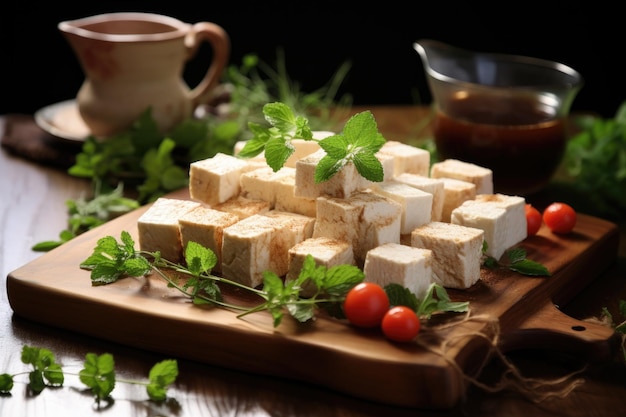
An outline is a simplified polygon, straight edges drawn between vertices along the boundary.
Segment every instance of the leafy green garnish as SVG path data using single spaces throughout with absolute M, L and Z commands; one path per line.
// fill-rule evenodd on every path
M 195 305 L 216 306 L 240 312 L 239 318 L 255 312 L 266 311 L 272 315 L 274 327 L 279 326 L 286 312 L 300 323 L 313 320 L 320 309 L 333 317 L 344 318 L 341 306 L 348 291 L 364 279 L 363 271 L 356 266 L 347 264 L 328 267 L 316 264 L 311 254 L 306 256 L 297 279 L 285 281 L 271 271 L 263 272 L 263 289 L 253 288 L 211 273 L 217 259 L 214 252 L 195 242 L 189 242 L 185 250 L 185 265 L 174 263 L 161 257 L 159 252 L 137 251 L 129 233 L 123 230 L 120 243 L 112 235 L 100 238 L 92 255 L 80 264 L 82 268 L 91 270 L 92 285 L 100 285 L 112 283 L 126 276 L 144 276 L 151 269 L 164 279 L 169 287 L 176 289 L 192 300 Z M 419 300 L 409 290 L 398 285 L 392 285 L 384 288 L 395 303 L 411 306 L 424 318 L 438 311 L 467 311 L 468 303 L 451 302 L 444 288 L 433 284 L 424 298 Z M 251 307 L 228 303 L 223 300 L 219 284 L 229 285 L 249 292 L 262 300 L 258 305 Z M 314 294 L 300 295 L 304 287 L 315 288 Z M 165 273 L 166 268 L 185 278 L 176 279 Z
M 435 283 L 431 283 L 426 293 L 422 299 L 418 299 L 410 290 L 398 284 L 388 284 L 385 288 L 390 300 L 390 305 L 404 305 L 416 311 L 418 317 L 428 319 L 435 313 L 440 312 L 466 312 L 469 308 L 469 302 L 455 302 L 451 300 L 445 288 L 440 285 Z
M 385 138 L 378 131 L 376 122 L 371 112 L 367 111 L 359 113 L 351 117 L 346 123 L 342 133 L 330 136 L 320 140 L 313 138 L 307 119 L 301 116 L 296 116 L 290 108 L 284 103 L 277 102 L 266 104 L 263 109 L 266 119 L 270 123 L 271 127 L 265 127 L 252 122 L 248 125 L 254 136 L 244 146 L 238 156 L 246 158 L 253 157 L 263 152 L 268 164 L 274 171 L 278 171 L 295 151 L 292 140 L 299 139 L 317 141 L 326 154 L 319 162 L 315 171 L 315 182 L 320 183 L 328 180 L 349 163 L 353 163 L 359 174 L 370 181 L 378 182 L 382 181 L 384 176 L 382 164 L 376 155 L 385 142 Z
M 135 199 L 124 197 L 123 192 L 123 185 L 120 183 L 116 188 L 107 193 L 98 193 L 97 196 L 91 199 L 81 198 L 65 201 L 68 208 L 69 218 L 68 222 L 69 228 L 59 233 L 59 240 L 53 241 L 43 241 L 36 244 L 31 249 L 35 251 L 48 251 L 57 247 L 88 230 L 101 225 L 119 215 L 135 209 L 139 207 L 139 202 Z
M 483 266 L 493 269 L 498 268 L 506 268 L 524 275 L 533 276 L 551 276 L 551 274 L 545 266 L 539 263 L 526 258 L 527 254 L 526 249 L 519 247 L 508 250 L 503 258 L 499 261 L 492 257 L 488 256 L 484 256 L 483 262 Z M 486 241 L 483 245 L 483 255 L 486 249 Z
M 568 140 L 562 167 L 560 179 L 571 186 L 573 190 L 581 195 L 581 201 L 576 203 L 581 207 L 585 206 L 585 211 L 622 223 L 626 221 L 626 161 L 626 101 L 618 109 L 614 118 L 606 119 L 590 115 L 578 116 L 574 118 L 575 126 L 581 130 Z
M 100 355 L 93 353 L 88 353 L 85 358 L 83 369 L 78 372 L 79 379 L 94 395 L 97 403 L 109 397 L 114 389 L 117 381 L 144 385 L 149 398 L 153 401 L 162 401 L 166 398 L 168 386 L 175 382 L 178 375 L 178 369 L 176 360 L 165 360 L 154 365 L 149 374 L 149 382 L 134 381 L 117 379 L 114 369 L 114 360 L 112 355 L 107 353 Z M 28 386 L 33 393 L 40 393 L 47 387 L 60 387 L 65 383 L 65 373 L 52 352 L 47 349 L 25 345 L 22 349 L 21 360 L 24 364 L 32 365 L 32 371 L 13 374 L 4 373 L 0 375 L 0 394 L 10 393 L 14 386 L 15 377 L 27 373 L 29 381 Z

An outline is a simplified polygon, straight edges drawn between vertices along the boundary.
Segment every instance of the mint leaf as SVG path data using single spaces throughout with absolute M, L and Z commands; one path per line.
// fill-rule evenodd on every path
M 91 389 L 98 401 L 107 398 L 113 390 L 115 386 L 115 376 L 113 355 L 106 353 L 99 356 L 93 353 L 88 353 L 85 358 L 84 367 L 79 373 L 79 378 L 81 382 Z
M 379 182 L 383 180 L 383 167 L 376 155 L 385 142 L 384 138 L 378 131 L 374 117 L 369 110 L 352 116 L 346 123 L 342 133 L 322 139 L 319 143 L 321 148 L 328 154 L 320 160 L 315 173 L 315 182 L 319 183 L 327 180 L 349 163 L 354 163 L 359 174 L 370 181 Z
M 551 274 L 545 266 L 539 263 L 526 258 L 527 254 L 525 249 L 520 247 L 509 249 L 501 259 L 503 261 L 499 261 L 492 257 L 485 255 L 486 244 L 483 244 L 483 261 L 482 266 L 490 269 L 505 268 L 515 272 L 530 276 L 550 276 Z
M 146 388 L 149 398 L 154 401 L 162 401 L 166 399 L 167 389 L 169 386 L 175 382 L 178 375 L 178 366 L 176 360 L 165 360 L 154 365 L 149 372 L 149 383 Z
M 509 265 L 509 269 L 513 271 L 518 272 L 525 275 L 534 276 L 549 276 L 551 275 L 545 266 L 539 263 L 526 259 L 522 259 L 514 262 Z

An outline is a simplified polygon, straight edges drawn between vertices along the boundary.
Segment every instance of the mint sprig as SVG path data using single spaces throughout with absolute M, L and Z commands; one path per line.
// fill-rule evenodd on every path
M 116 377 L 114 359 L 112 355 L 107 353 L 100 355 L 89 353 L 85 356 L 84 367 L 78 373 L 79 380 L 94 394 L 96 403 L 109 398 L 117 382 L 124 382 L 134 384 L 145 385 L 148 397 L 153 401 L 162 401 L 166 399 L 168 387 L 175 382 L 178 375 L 178 366 L 175 360 L 165 360 L 154 365 L 149 372 L 148 382 L 119 379 Z M 12 374 L 4 373 L 0 375 L 0 394 L 9 394 L 14 386 L 16 377 L 23 374 L 28 374 L 28 387 L 34 393 L 40 393 L 47 387 L 62 387 L 65 381 L 65 375 L 70 373 L 64 372 L 62 366 L 57 362 L 54 354 L 48 349 L 26 345 L 22 347 L 21 358 L 22 363 L 33 366 L 31 371 Z
M 367 111 L 355 114 L 346 123 L 342 133 L 319 139 L 314 139 L 307 119 L 302 116 L 296 116 L 288 105 L 278 102 L 266 104 L 263 109 L 266 121 L 271 125 L 267 128 L 256 123 L 249 123 L 249 128 L 253 135 L 246 143 L 239 153 L 239 157 L 248 158 L 256 156 L 263 152 L 268 165 L 276 172 L 283 167 L 288 158 L 296 151 L 292 141 L 298 139 L 317 141 L 326 154 L 318 163 L 315 173 L 315 182 L 320 183 L 328 180 L 349 163 L 353 163 L 360 175 L 371 181 L 378 182 L 383 180 L 383 166 L 375 155 L 385 143 L 385 137 L 378 131 L 377 124 L 371 112 Z
M 505 268 L 518 273 L 529 276 L 551 276 L 551 274 L 545 266 L 535 261 L 530 260 L 526 258 L 527 254 L 526 249 L 519 247 L 508 250 L 509 251 L 505 252 L 505 256 L 499 261 L 492 257 L 484 255 L 483 266 L 492 269 Z M 483 254 L 486 249 L 486 241 L 483 246 Z

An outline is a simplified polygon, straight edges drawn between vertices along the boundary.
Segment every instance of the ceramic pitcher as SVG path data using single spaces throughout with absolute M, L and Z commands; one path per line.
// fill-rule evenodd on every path
M 93 135 L 105 138 L 128 128 L 149 108 L 160 130 L 165 133 L 185 118 L 191 117 L 195 108 L 209 99 L 212 89 L 216 86 L 229 58 L 230 42 L 228 35 L 219 25 L 209 22 L 189 24 L 168 16 L 149 13 L 108 13 L 59 23 L 58 28 L 70 44 L 85 74 L 85 79 L 76 96 L 77 106 L 81 116 Z M 182 78 L 185 64 L 195 56 L 200 46 L 205 42 L 209 43 L 213 53 L 204 78 L 191 89 Z

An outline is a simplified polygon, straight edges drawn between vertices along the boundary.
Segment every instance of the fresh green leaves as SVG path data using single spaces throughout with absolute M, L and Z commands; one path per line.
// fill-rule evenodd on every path
M 263 108 L 263 113 L 267 122 L 272 126 L 264 127 L 259 124 L 253 122 L 249 122 L 248 126 L 250 130 L 254 134 L 253 138 L 248 141 L 238 155 L 246 158 L 255 156 L 265 150 L 265 157 L 269 166 L 275 171 L 278 171 L 295 150 L 291 143 L 291 139 L 298 138 L 308 140 L 312 140 L 312 132 L 309 126 L 307 119 L 301 116 L 296 116 L 291 109 L 283 103 L 268 103 Z
M 146 386 L 147 392 L 151 400 L 156 401 L 163 401 L 166 399 L 168 387 L 175 382 L 178 376 L 178 365 L 176 361 L 169 359 L 155 364 L 149 373 L 149 384 Z
M 62 386 L 65 380 L 65 374 L 60 364 L 57 363 L 54 354 L 47 349 L 25 345 L 22 349 L 21 359 L 24 364 L 32 365 L 32 369 L 28 374 L 28 386 L 33 393 L 40 393 L 47 387 L 57 387 Z M 100 355 L 89 353 L 85 356 L 84 367 L 78 374 L 80 381 L 91 390 L 95 397 L 97 403 L 109 397 L 115 387 L 117 381 L 114 366 L 114 360 L 112 355 L 108 353 Z M 162 401 L 166 399 L 168 387 L 175 382 L 178 375 L 178 366 L 176 361 L 170 359 L 155 364 L 149 372 L 149 383 L 123 380 L 118 381 L 145 385 L 148 396 L 153 401 Z M 0 374 L 0 394 L 10 393 L 14 385 L 14 379 L 23 373 L 13 374 Z
M 325 151 L 327 155 L 321 159 L 315 173 L 315 182 L 319 183 L 329 179 L 345 166 L 353 162 L 359 174 L 370 181 L 379 182 L 383 181 L 383 166 L 375 155 L 385 143 L 385 139 L 378 131 L 376 122 L 371 112 L 367 111 L 352 116 L 345 125 L 343 133 L 325 138 L 318 143 Z
M 508 250 L 500 262 L 493 257 L 485 256 L 483 262 L 483 266 L 493 269 L 501 267 L 502 268 L 506 268 L 524 275 L 533 276 L 550 276 L 551 274 L 545 266 L 539 263 L 526 258 L 527 254 L 525 249 L 520 247 L 519 247 Z M 486 250 L 484 246 L 483 251 Z
M 563 162 L 564 180 L 572 186 L 574 191 L 581 195 L 580 206 L 584 205 L 589 207 L 588 211 L 621 223 L 626 222 L 626 194 L 622 191 L 626 189 L 626 101 L 618 109 L 614 118 L 603 118 L 589 115 L 579 116 L 574 119 L 578 132 L 568 140 Z
M 80 198 L 72 200 L 67 200 L 66 204 L 68 208 L 69 218 L 68 222 L 69 228 L 60 232 L 58 241 L 43 241 L 33 245 L 32 250 L 37 251 L 48 251 L 57 247 L 82 233 L 95 227 L 101 225 L 115 217 L 140 207 L 138 201 L 133 199 L 124 197 L 122 184 L 120 183 L 115 189 L 108 193 L 102 193 L 91 199 Z
M 29 385 L 32 391 L 39 394 L 45 388 L 47 384 L 54 386 L 61 386 L 64 381 L 64 377 L 61 371 L 61 367 L 56 361 L 54 354 L 50 351 L 46 349 L 26 346 L 24 346 L 21 355 L 21 359 L 24 364 L 32 365 L 33 369 L 29 373 Z
M 398 284 L 390 284 L 384 287 L 392 306 L 403 305 L 415 310 L 419 318 L 429 319 L 434 313 L 441 312 L 466 312 L 469 308 L 469 302 L 455 302 L 451 300 L 445 288 L 438 284 L 432 282 L 422 299 L 418 299 L 415 295 L 406 288 Z
M 115 376 L 113 355 L 106 353 L 101 355 L 97 355 L 93 353 L 88 353 L 85 358 L 84 369 L 79 372 L 79 377 L 81 382 L 91 389 L 96 398 L 97 402 L 107 398 L 113 390 L 115 386 Z
M 92 285 L 102 285 L 114 282 L 123 275 L 134 276 L 142 276 L 150 272 L 151 266 L 147 259 L 136 252 L 134 248 L 134 241 L 128 232 L 124 231 L 121 234 L 121 244 L 119 244 L 115 238 L 108 236 L 99 239 L 92 255 L 82 262 L 80 267 L 91 270 Z
M 266 120 L 270 123 L 271 127 L 264 127 L 256 123 L 249 123 L 249 127 L 254 135 L 245 145 L 239 154 L 240 157 L 249 158 L 257 155 L 264 151 L 264 155 L 269 166 L 276 172 L 283 167 L 288 158 L 294 153 L 295 149 L 292 143 L 292 139 L 300 139 L 317 141 L 326 154 L 318 163 L 315 173 L 315 182 L 320 183 L 328 180 L 348 164 L 353 163 L 360 175 L 369 180 L 379 182 L 383 180 L 383 166 L 375 155 L 385 143 L 385 139 L 378 131 L 376 122 L 371 112 L 367 111 L 354 115 L 346 122 L 343 132 L 320 140 L 314 139 L 307 119 L 301 116 L 296 116 L 286 104 L 278 102 L 265 104 L 263 110 Z

